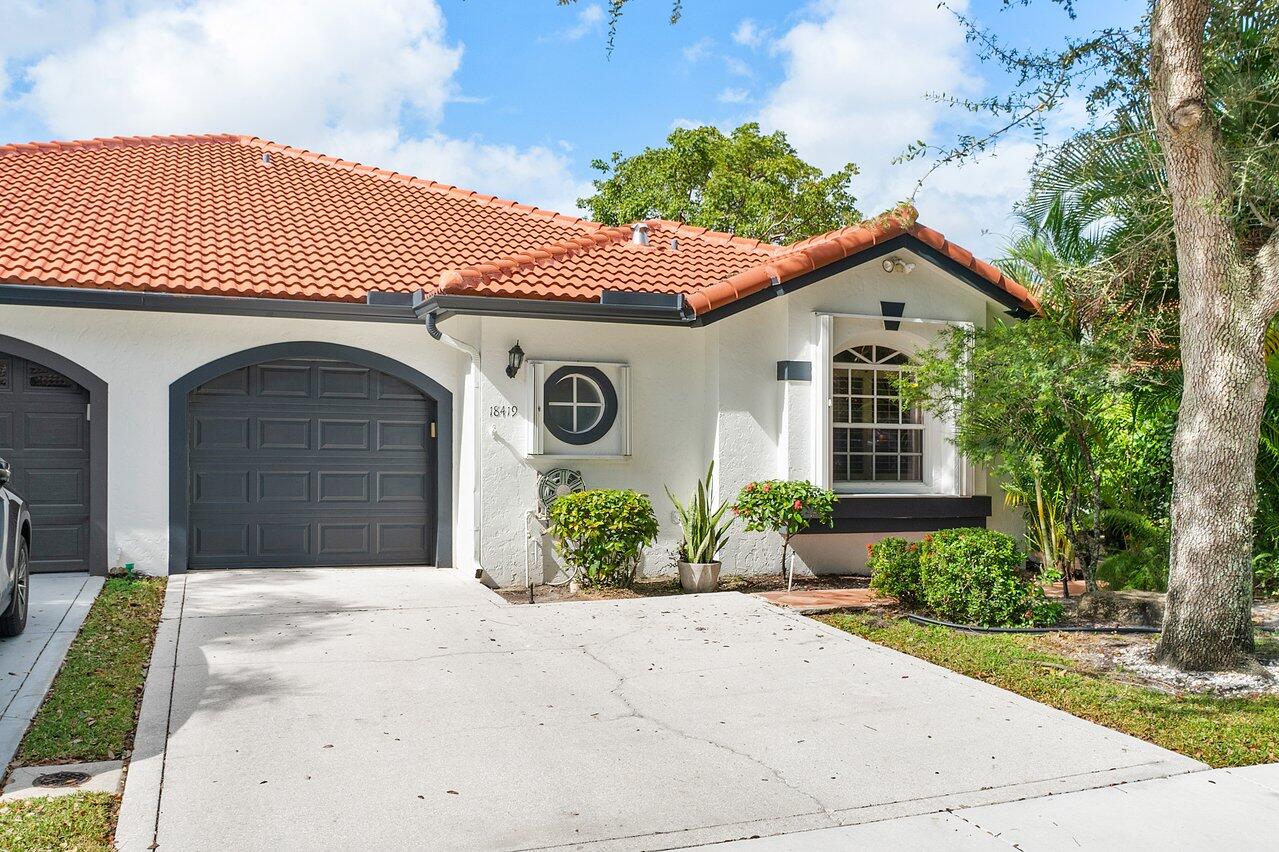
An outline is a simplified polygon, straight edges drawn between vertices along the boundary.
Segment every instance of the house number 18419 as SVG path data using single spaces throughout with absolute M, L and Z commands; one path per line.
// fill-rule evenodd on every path
M 503 405 L 499 406 L 491 406 L 489 415 L 493 418 L 512 418 L 518 416 L 518 406 L 514 405 Z

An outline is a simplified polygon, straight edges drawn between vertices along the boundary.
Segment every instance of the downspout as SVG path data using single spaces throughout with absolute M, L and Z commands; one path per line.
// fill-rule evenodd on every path
M 425 315 L 426 330 L 432 338 L 467 355 L 469 359 L 473 376 L 474 426 L 474 450 L 475 456 L 473 502 L 473 556 L 478 576 L 482 568 L 481 556 L 482 526 L 482 460 L 480 419 L 482 410 L 479 401 L 481 388 L 480 351 L 475 347 L 457 339 L 439 329 L 435 312 L 430 312 Z

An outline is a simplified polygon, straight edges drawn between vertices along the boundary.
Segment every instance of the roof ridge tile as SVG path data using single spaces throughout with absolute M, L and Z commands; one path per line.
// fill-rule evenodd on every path
M 438 292 L 455 292 L 473 289 L 476 285 L 492 278 L 560 261 L 574 255 L 586 253 L 600 246 L 617 243 L 631 237 L 632 226 L 604 226 L 601 230 L 574 236 L 564 240 L 508 254 L 486 262 L 465 267 L 448 269 L 441 273 L 437 286 Z

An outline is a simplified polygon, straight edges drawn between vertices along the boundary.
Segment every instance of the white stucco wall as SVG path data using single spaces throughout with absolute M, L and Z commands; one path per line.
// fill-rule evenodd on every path
M 555 466 L 580 469 L 588 487 L 631 488 L 651 495 L 661 526 L 661 539 L 646 558 L 645 573 L 667 573 L 679 534 L 664 487 L 686 496 L 714 458 L 719 496 L 730 500 L 747 481 L 769 478 L 821 478 L 814 466 L 814 442 L 826 390 L 823 382 L 777 381 L 778 360 L 817 361 L 821 312 L 880 315 L 880 300 L 905 302 L 904 316 L 981 325 L 999 314 L 987 299 L 929 264 L 901 253 L 918 264 L 911 275 L 884 272 L 878 263 L 868 263 L 700 328 L 493 318 L 454 317 L 443 324 L 444 331 L 482 351 L 480 370 L 475 371 L 466 355 L 430 338 L 421 325 L 66 308 L 0 306 L 0 332 L 36 344 L 78 363 L 107 382 L 110 396 L 108 557 L 111 562 L 133 562 L 148 573 L 167 571 L 169 506 L 168 391 L 170 382 L 211 361 L 245 349 L 286 341 L 323 341 L 378 352 L 427 374 L 453 393 L 453 564 L 468 574 L 481 567 L 490 583 L 509 584 L 523 581 L 528 513 L 536 507 L 537 476 Z M 528 455 L 528 367 L 513 379 L 506 377 L 507 351 L 518 339 L 528 359 L 615 362 L 630 364 L 631 455 L 618 459 L 560 459 Z M 1021 536 L 1021 521 L 979 470 L 952 477 L 962 467 L 940 432 L 927 449 L 933 474 L 918 493 L 992 494 L 993 528 Z M 798 539 L 798 567 L 823 572 L 863 569 L 866 545 L 879 535 L 828 535 Z M 723 557 L 729 574 L 776 571 L 781 542 L 773 535 L 745 533 L 738 527 Z M 879 321 L 838 318 L 831 322 L 833 351 L 862 332 L 912 348 L 930 341 L 943 325 L 907 324 L 896 338 Z M 532 567 L 535 582 L 555 574 L 553 559 Z

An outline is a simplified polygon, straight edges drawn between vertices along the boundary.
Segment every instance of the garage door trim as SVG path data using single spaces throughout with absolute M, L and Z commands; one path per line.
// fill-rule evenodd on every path
M 171 383 L 169 397 L 170 498 L 169 517 L 169 573 L 186 573 L 189 559 L 188 532 L 189 511 L 188 500 L 188 396 L 197 387 L 228 372 L 268 361 L 291 358 L 327 359 L 345 361 L 376 370 L 408 383 L 435 403 L 437 418 L 436 513 L 435 566 L 452 567 L 452 464 L 453 450 L 452 427 L 452 393 L 430 377 L 390 357 L 353 347 L 317 341 L 270 344 L 241 351 L 205 364 Z
M 89 554 L 90 574 L 104 576 L 108 566 L 107 548 L 108 400 L 108 385 L 104 380 L 75 362 L 42 347 L 10 336 L 0 335 L 0 351 L 27 360 L 56 371 L 84 388 L 89 394 L 90 413 Z

